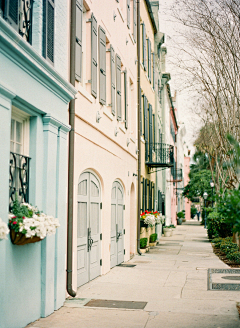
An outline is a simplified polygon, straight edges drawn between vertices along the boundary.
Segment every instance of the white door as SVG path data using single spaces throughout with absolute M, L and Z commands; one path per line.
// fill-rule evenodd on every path
M 100 196 L 100 186 L 98 181 L 92 173 L 86 172 L 80 176 L 78 184 L 78 193 L 77 200 L 78 204 L 77 223 L 78 228 L 77 237 L 78 237 L 77 242 L 78 283 L 78 287 L 84 284 L 100 275 Z
M 124 260 L 124 233 L 123 210 L 123 189 L 119 182 L 115 181 L 113 184 L 111 196 L 111 243 L 110 264 L 111 268 L 123 262 Z

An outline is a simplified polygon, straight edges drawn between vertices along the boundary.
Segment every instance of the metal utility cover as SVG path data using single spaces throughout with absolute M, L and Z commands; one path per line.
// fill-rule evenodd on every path
M 221 274 L 221 277 L 219 277 L 224 279 L 224 277 L 222 277 L 222 274 L 230 274 L 235 275 L 235 277 L 240 274 L 240 269 L 208 269 L 208 290 L 217 290 L 236 291 L 240 291 L 240 284 L 238 283 L 228 283 L 216 282 L 217 278 L 213 278 L 213 274 Z M 233 279 L 234 275 L 233 277 L 232 275 L 232 281 Z M 214 281 L 215 279 L 215 283 Z
M 148 302 L 144 302 L 126 301 L 108 300 L 93 299 L 89 301 L 85 306 L 92 307 L 96 307 L 115 308 L 134 309 L 144 309 L 147 303 Z
M 137 265 L 131 264 L 126 264 L 122 263 L 117 266 L 124 267 L 134 267 Z

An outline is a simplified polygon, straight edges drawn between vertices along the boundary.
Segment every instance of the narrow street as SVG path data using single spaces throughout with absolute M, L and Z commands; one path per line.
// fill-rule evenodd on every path
M 240 322 L 235 302 L 240 301 L 239 291 L 215 290 L 208 290 L 208 269 L 228 269 L 229 267 L 221 261 L 213 254 L 211 245 L 208 241 L 204 228 L 195 219 L 176 228 L 172 237 L 161 237 L 160 244 L 141 256 L 136 255 L 128 264 L 135 265 L 131 267 L 118 266 L 112 269 L 109 273 L 94 280 L 80 288 L 75 299 L 67 300 L 62 308 L 46 318 L 37 321 L 27 326 L 29 328 L 41 328 L 45 327 L 58 328 L 103 328 L 122 328 L 126 327 L 143 328 L 203 328 L 235 328 L 240 327 Z M 238 283 L 239 281 L 226 280 L 222 276 L 229 276 L 229 272 L 225 274 L 213 273 L 210 279 L 213 283 L 225 283 L 227 288 L 230 283 Z M 119 303 L 122 308 L 108 308 L 112 306 L 117 306 L 118 303 L 105 302 L 105 307 L 99 308 L 100 302 L 88 302 L 92 300 L 126 301 L 130 303 Z M 146 306 L 142 309 L 135 309 L 139 305 Z M 135 302 L 146 302 L 146 304 L 140 304 Z

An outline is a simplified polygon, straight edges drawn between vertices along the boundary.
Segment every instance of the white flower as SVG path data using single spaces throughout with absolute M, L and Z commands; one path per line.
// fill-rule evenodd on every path
M 159 215 L 157 215 L 156 220 L 156 224 L 164 224 L 165 220 L 165 217 L 161 214 L 163 213 L 159 213 Z
M 0 220 L 0 240 L 3 239 L 7 239 L 7 235 L 9 232 L 9 231 L 8 227 L 6 223 L 2 221 L 1 217 Z
M 147 214 L 144 220 L 144 223 L 147 224 L 149 224 L 147 225 L 153 227 L 155 224 L 156 223 L 155 216 L 151 214 Z

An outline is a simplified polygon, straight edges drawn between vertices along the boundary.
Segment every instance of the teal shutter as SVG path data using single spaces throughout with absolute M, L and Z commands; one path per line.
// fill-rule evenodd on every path
M 147 55 L 146 42 L 146 30 L 144 22 L 142 25 L 142 44 L 143 50 L 142 48 L 143 54 L 143 64 L 142 62 L 145 72 L 147 69 L 147 57 L 146 59 Z
M 152 158 L 153 136 L 153 132 L 152 115 L 152 106 L 153 105 L 149 104 L 149 162 L 152 162 Z
M 144 213 L 145 209 L 145 180 L 146 179 L 142 178 L 142 210 Z
M 92 13 L 91 20 L 91 93 L 96 99 L 97 97 L 97 21 L 94 15 Z
M 130 30 L 130 0 L 127 0 L 127 26 Z
M 116 92 L 117 90 L 116 96 L 117 114 L 117 120 L 119 120 L 119 122 L 122 118 L 121 107 L 121 59 L 117 53 L 116 55 Z
M 75 53 L 75 77 L 77 81 L 81 82 L 82 78 L 82 26 L 83 6 L 83 0 L 77 0 L 76 3 L 76 43 L 75 48 L 76 46 Z
M 104 30 L 103 30 L 101 26 L 99 26 L 99 101 L 102 105 L 106 105 L 106 34 Z
M 151 84 L 151 42 L 149 38 L 148 39 L 148 76 Z
M 124 98 L 125 102 L 125 128 L 128 129 L 128 89 L 127 76 L 127 72 L 125 69 L 124 74 L 124 90 L 125 100 Z
M 110 66 L 111 64 L 111 111 L 113 115 L 115 115 L 116 109 L 115 110 L 116 104 L 116 73 L 115 56 L 115 52 L 112 46 L 110 46 L 111 61 Z
M 7 0 L 9 1 L 5 1 L 5 15 L 7 20 L 11 25 L 18 33 L 19 29 L 19 14 L 20 4 L 19 0 Z
M 155 91 L 155 55 L 156 54 L 152 53 L 153 68 L 152 83 L 153 88 Z
M 145 179 L 145 191 L 144 189 L 145 193 L 145 198 L 144 196 L 145 203 L 144 208 L 145 206 L 145 210 L 148 210 L 148 196 L 147 198 L 148 194 L 148 179 Z
M 137 9 L 136 0 L 133 0 L 133 38 L 135 43 L 136 43 L 137 37 Z
M 148 123 L 148 116 L 147 99 L 145 95 L 144 97 L 144 131 L 145 147 L 145 161 L 148 161 L 148 152 L 149 154 L 148 149 L 149 145 L 148 144 L 149 140 L 148 139 L 148 126 L 149 128 Z

